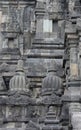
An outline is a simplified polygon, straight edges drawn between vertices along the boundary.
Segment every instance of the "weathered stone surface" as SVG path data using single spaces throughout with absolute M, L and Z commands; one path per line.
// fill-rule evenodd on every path
M 79 0 L 18 0 L 0 0 L 0 129 L 3 130 L 63 130 L 69 130 L 74 129 L 80 130 L 81 128 L 81 67 L 81 1 Z

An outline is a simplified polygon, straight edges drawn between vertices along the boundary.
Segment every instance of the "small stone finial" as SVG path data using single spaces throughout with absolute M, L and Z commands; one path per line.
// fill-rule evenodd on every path
M 56 111 L 55 111 L 53 106 L 51 106 L 50 105 L 49 110 L 47 114 L 48 115 L 52 115 L 54 119 L 55 117 L 56 119 Z
M 24 71 L 23 64 L 24 66 L 23 61 L 24 60 L 18 60 L 18 62 L 16 72 L 21 71 L 23 72 Z
M 55 72 L 57 71 L 56 66 L 56 62 L 55 61 L 51 61 L 48 66 L 47 71 L 50 72 L 52 71 Z
M 49 112 L 53 112 L 53 106 L 50 106 L 49 108 Z
M 61 127 L 60 123 L 58 118 L 57 120 L 56 113 L 53 109 L 53 106 L 51 106 L 50 105 L 49 110 L 44 121 L 44 125 L 42 130 L 48 130 L 46 129 L 53 130 L 51 129 L 56 130 L 61 130 L 62 129 L 62 125 Z

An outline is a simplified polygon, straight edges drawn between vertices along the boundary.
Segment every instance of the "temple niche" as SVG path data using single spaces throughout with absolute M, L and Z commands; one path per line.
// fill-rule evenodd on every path
M 7 12 L 9 12 L 5 15 L 3 15 L 4 19 L 3 21 L 2 19 L 1 28 L 1 34 L 3 38 L 2 47 L 3 51 L 5 49 L 6 50 L 7 49 L 11 49 L 11 50 L 15 48 L 18 48 L 19 45 L 18 40 L 19 38 L 18 33 L 20 33 L 20 26 L 17 20 L 17 17 L 16 8 L 12 6 L 9 6 L 9 8 L 7 8 Z
M 45 40 L 45 42 L 51 41 L 51 42 L 55 39 L 61 38 L 62 40 L 63 36 L 64 23 L 64 19 L 65 5 L 64 7 L 65 2 L 63 1 L 52 1 L 49 0 L 45 1 L 38 1 L 36 7 L 36 11 L 35 11 L 37 19 L 36 22 L 36 39 L 39 39 L 37 38 L 44 40 Z M 40 30 L 39 28 L 40 26 Z

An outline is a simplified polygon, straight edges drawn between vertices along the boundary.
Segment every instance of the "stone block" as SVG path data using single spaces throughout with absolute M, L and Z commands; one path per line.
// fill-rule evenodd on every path
M 74 63 L 71 63 L 70 66 L 70 72 L 71 76 L 77 77 L 78 75 L 78 65 Z

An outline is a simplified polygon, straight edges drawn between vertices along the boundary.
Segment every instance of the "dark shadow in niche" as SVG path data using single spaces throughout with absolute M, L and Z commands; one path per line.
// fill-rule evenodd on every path
M 12 49 L 14 47 L 13 43 L 14 45 L 13 41 L 14 43 L 14 38 L 10 37 L 12 38 L 8 38 L 8 46 L 10 49 L 12 45 Z
M 52 23 L 53 26 L 52 31 L 54 32 L 58 32 L 58 21 L 57 20 L 53 20 Z

